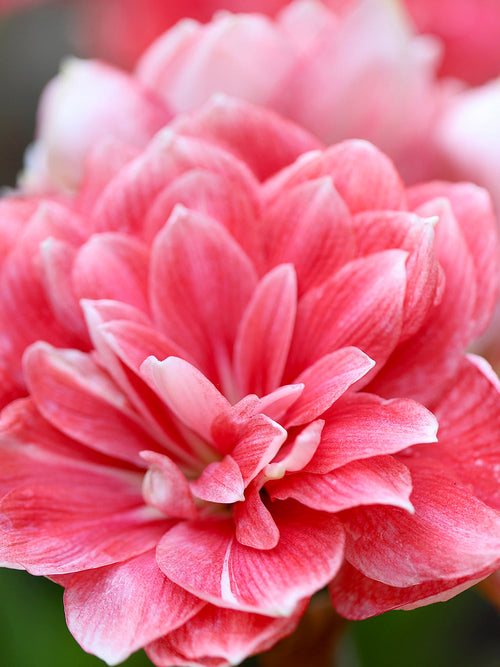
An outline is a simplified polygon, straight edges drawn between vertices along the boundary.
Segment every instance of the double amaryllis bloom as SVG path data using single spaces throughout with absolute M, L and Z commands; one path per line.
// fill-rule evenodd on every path
M 267 648 L 294 629 L 311 596 L 328 585 L 335 609 L 349 618 L 361 618 L 395 608 L 416 606 L 451 596 L 494 571 L 500 563 L 499 427 L 500 413 L 498 381 L 482 359 L 463 355 L 466 346 L 485 329 L 495 302 L 498 273 L 495 224 L 486 193 L 473 185 L 436 183 L 405 189 L 390 160 L 369 143 L 354 139 L 326 149 L 302 129 L 270 111 L 222 96 L 198 110 L 178 117 L 143 149 L 114 141 L 101 141 L 87 157 L 82 183 L 75 195 L 11 196 L 1 202 L 0 328 L 3 406 L 0 447 L 0 553 L 3 564 L 49 577 L 64 586 L 68 626 L 82 647 L 114 665 L 142 646 L 156 665 L 228 665 Z

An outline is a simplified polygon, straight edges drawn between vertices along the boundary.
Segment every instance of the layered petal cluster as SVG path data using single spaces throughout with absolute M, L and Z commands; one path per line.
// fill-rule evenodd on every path
M 156 665 L 228 665 L 271 646 L 295 627 L 311 596 L 328 585 L 337 611 L 353 619 L 448 597 L 494 571 L 500 563 L 499 439 L 500 413 L 498 381 L 484 362 L 463 352 L 486 326 L 495 302 L 497 265 L 495 225 L 486 193 L 475 186 L 433 183 L 406 190 L 389 159 L 370 143 L 354 139 L 323 150 L 306 131 L 268 110 L 220 96 L 195 112 L 179 116 L 143 149 L 105 139 L 87 156 L 81 185 L 74 196 L 11 196 L 0 201 L 0 349 L 2 404 L 0 447 L 0 561 L 64 584 L 68 627 L 84 649 L 114 665 L 142 646 Z
M 63 188 L 72 191 L 79 185 L 82 172 L 82 157 L 99 137 L 113 137 L 137 146 L 147 133 L 152 136 L 159 122 L 165 122 L 172 114 L 194 108 L 219 92 L 271 108 L 302 125 L 328 144 L 348 138 L 362 138 L 373 142 L 393 158 L 405 179 L 414 182 L 426 177 L 434 163 L 433 126 L 449 94 L 449 85 L 434 79 L 439 45 L 430 37 L 416 35 L 397 3 L 374 0 L 347 3 L 336 0 L 332 8 L 310 0 L 290 3 L 273 19 L 261 14 L 218 13 L 206 26 L 190 19 L 183 20 L 153 43 L 140 59 L 133 76 L 96 62 L 72 61 L 65 66 L 60 76 L 49 86 L 41 105 L 37 140 L 22 183 L 32 191 Z M 72 134 L 68 139 L 68 122 L 70 118 Z

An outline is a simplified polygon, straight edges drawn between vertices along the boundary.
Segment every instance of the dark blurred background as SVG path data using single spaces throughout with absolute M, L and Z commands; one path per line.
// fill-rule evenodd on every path
M 500 614 L 476 592 L 470 591 L 448 602 L 410 612 L 392 612 L 376 618 L 349 625 L 338 650 L 337 667 L 500 667 Z M 0 185 L 13 186 L 21 168 L 24 149 L 31 140 L 34 132 L 36 103 L 44 84 L 57 73 L 61 61 L 65 56 L 74 52 L 70 9 L 62 3 L 53 3 L 14 15 L 0 24 Z M 0 570 L 0 664 L 10 667 L 85 667 L 104 665 L 101 661 L 84 653 L 74 641 L 66 628 L 62 603 L 62 589 L 49 581 L 17 571 Z M 127 667 L 138 667 L 152 664 L 141 651 L 126 662 Z

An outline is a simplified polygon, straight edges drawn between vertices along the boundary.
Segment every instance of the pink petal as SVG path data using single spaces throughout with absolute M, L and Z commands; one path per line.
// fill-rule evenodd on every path
M 438 427 L 438 423 L 434 415 L 421 405 L 409 399 L 400 399 L 384 400 L 372 394 L 357 393 L 348 395 L 335 404 L 325 416 L 326 424 L 323 430 L 321 442 L 313 458 L 306 468 L 306 472 L 325 473 L 354 461 L 384 454 L 395 453 L 415 444 L 437 441 L 436 435 Z
M 126 511 L 114 512 L 106 507 L 110 494 L 105 498 L 102 492 L 93 496 L 91 488 L 79 496 L 72 488 L 62 487 L 38 486 L 25 489 L 17 489 L 2 498 L 0 505 L 1 516 L 0 529 L 3 533 L 0 549 L 0 560 L 4 565 L 23 568 L 36 575 L 57 574 L 104 566 L 127 559 L 153 548 L 172 523 L 158 518 L 152 511 L 145 507 Z
M 256 477 L 261 470 L 274 458 L 287 437 L 287 432 L 278 424 L 263 414 L 258 414 L 246 421 L 238 440 L 231 453 L 239 468 L 246 484 Z
M 483 359 L 470 355 L 461 362 L 454 379 L 441 396 L 434 411 L 439 422 L 439 447 L 418 448 L 422 455 L 439 460 L 454 472 L 461 481 L 471 487 L 478 498 L 496 509 L 500 509 L 500 453 L 497 434 L 500 427 L 500 385 L 492 370 Z
M 222 460 L 210 463 L 203 471 L 201 475 L 197 480 L 193 480 L 190 484 L 191 491 L 197 497 L 206 501 L 217 503 L 229 504 L 244 500 L 244 490 L 245 486 L 239 466 L 231 456 L 226 455 Z
M 293 632 L 307 605 L 307 601 L 299 603 L 291 615 L 285 618 L 271 618 L 258 614 L 253 614 L 225 609 L 207 604 L 201 612 L 164 638 L 158 640 L 146 648 L 146 652 L 153 662 L 159 665 L 182 664 L 225 665 L 229 664 L 234 665 L 238 664 L 250 655 L 265 651 L 273 646 L 279 640 Z M 212 663 L 211 659 L 221 661 Z M 180 662 L 184 658 L 185 662 Z
M 474 585 L 478 581 L 468 578 L 432 581 L 403 588 L 393 587 L 366 577 L 348 563 L 344 563 L 337 576 L 329 587 L 334 606 L 341 615 L 353 620 L 360 620 L 394 609 L 410 609 L 440 601 L 445 601 Z
M 72 350 L 56 350 L 43 343 L 36 343 L 28 349 L 24 357 L 25 374 L 30 391 L 38 408 L 44 417 L 64 433 L 91 448 L 113 457 L 134 463 L 141 468 L 145 465 L 138 454 L 144 448 L 157 449 L 157 445 L 142 428 L 140 422 L 131 410 L 126 399 L 106 374 L 98 368 L 88 355 Z
M 324 420 L 316 420 L 305 427 L 291 442 L 287 442 L 285 446 L 281 448 L 276 458 L 264 468 L 263 472 L 266 478 L 271 480 L 282 478 L 286 472 L 293 472 L 301 470 L 312 458 L 321 440 L 322 431 L 325 423 Z
M 321 589 L 336 573 L 342 560 L 344 539 L 342 527 L 335 517 L 313 511 L 287 501 L 274 509 L 272 513 L 280 533 L 280 541 L 274 549 L 260 551 L 240 544 L 235 538 L 231 520 L 180 523 L 169 531 L 160 542 L 157 551 L 158 565 L 171 580 L 202 598 L 217 605 L 274 616 L 289 615 L 300 600 Z
M 206 604 L 168 580 L 159 569 L 156 563 L 154 551 L 149 551 L 125 562 L 75 574 L 67 581 L 64 599 L 68 628 L 84 650 L 97 656 L 109 664 L 117 664 L 123 661 L 134 651 L 181 626 L 198 612 Z
M 130 144 L 142 147 L 169 119 L 171 115 L 166 106 L 153 92 L 149 91 L 133 78 L 118 69 L 100 62 L 72 59 L 66 63 L 60 75 L 52 81 L 45 91 L 40 108 L 38 136 L 34 155 L 30 160 L 28 172 L 24 177 L 24 185 L 33 191 L 42 187 L 64 191 L 73 191 L 77 189 L 81 181 L 85 156 L 90 148 L 107 135 L 113 136 Z
M 401 330 L 406 284 L 405 264 L 408 253 L 398 250 L 387 250 L 348 263 L 329 280 L 308 292 L 299 302 L 296 326 L 288 367 L 288 377 L 293 377 L 323 356 L 339 348 L 351 345 L 358 347 L 378 363 L 386 359 L 397 343 Z
M 232 381 L 229 366 L 238 325 L 257 282 L 255 271 L 248 258 L 223 227 L 210 219 L 179 207 L 171 217 L 168 224 L 157 237 L 152 250 L 150 287 L 151 291 L 151 308 L 161 330 L 170 338 L 181 346 L 186 347 L 195 358 L 198 366 L 211 379 L 220 379 L 221 384 L 231 390 Z
M 192 365 L 180 358 L 170 357 L 161 362 L 151 356 L 142 365 L 141 372 L 152 384 L 177 417 L 186 425 L 207 441 L 212 443 L 211 427 L 215 418 L 230 407 L 229 403 L 210 381 Z
M 400 507 L 411 512 L 413 508 L 409 499 L 412 488 L 411 476 L 406 466 L 391 456 L 382 456 L 352 462 L 325 474 L 301 473 L 284 477 L 281 481 L 269 482 L 266 486 L 272 499 L 283 499 L 292 498 L 311 508 L 330 512 L 337 512 L 361 505 L 383 504 Z
M 338 144 L 324 151 L 306 154 L 292 165 L 278 174 L 266 184 L 265 192 L 268 199 L 275 199 L 283 190 L 304 182 L 326 176 L 330 176 L 337 191 L 345 202 L 351 214 L 366 210 L 406 210 L 406 192 L 400 177 L 389 158 L 368 142 L 357 139 L 352 139 Z
M 198 107 L 215 93 L 221 92 L 264 105 L 271 97 L 275 89 L 290 67 L 294 54 L 292 45 L 268 17 L 256 14 L 237 14 L 221 13 L 205 26 L 191 22 L 183 22 L 159 40 L 148 50 L 139 63 L 137 70 L 140 80 L 153 89 L 163 91 L 164 96 L 179 111 Z
M 258 229 L 256 221 L 259 214 L 258 190 L 250 189 L 250 182 L 230 180 L 222 175 L 205 169 L 194 168 L 179 176 L 160 193 L 148 212 L 144 222 L 146 238 L 151 241 L 164 225 L 177 204 L 181 204 L 187 208 L 214 219 L 221 223 L 250 256 L 255 255 L 258 241 Z
M 376 363 L 360 350 L 354 347 L 346 347 L 324 356 L 303 372 L 297 377 L 294 384 L 304 384 L 304 390 L 298 399 L 285 414 L 283 421 L 287 428 L 312 421 L 318 417 L 326 410 L 356 382 L 366 374 Z
M 296 276 L 292 265 L 283 265 L 276 268 L 265 276 L 257 286 L 244 314 L 239 326 L 234 347 L 234 369 L 242 395 L 253 393 L 260 395 L 268 394 L 279 386 L 287 358 L 294 328 L 297 299 Z
M 324 177 L 316 180 L 308 181 L 282 193 L 271 207 L 264 214 L 263 219 L 265 264 L 268 269 L 281 263 L 292 262 L 298 276 L 299 295 L 321 283 L 344 264 L 355 257 L 355 242 L 349 210 L 337 192 L 330 177 Z
M 135 239 L 117 233 L 113 234 L 94 234 L 86 244 L 82 246 L 76 258 L 73 269 L 72 278 L 78 298 L 95 299 L 108 299 L 127 303 L 142 311 L 148 313 L 147 281 L 148 277 L 149 254 L 147 248 Z
M 239 543 L 253 548 L 267 550 L 276 547 L 280 538 L 280 534 L 271 513 L 265 505 L 260 495 L 260 484 L 252 484 L 246 489 L 244 501 L 236 503 L 233 508 L 235 525 L 235 535 Z
M 140 236 L 145 235 L 144 221 L 147 213 L 156 198 L 170 182 L 190 169 L 206 169 L 219 174 L 231 182 L 244 183 L 252 191 L 255 187 L 255 180 L 247 168 L 228 153 L 207 142 L 200 139 L 178 136 L 168 128 L 157 134 L 145 150 L 139 156 L 120 171 L 115 178 L 111 180 L 93 209 L 92 220 L 96 231 L 121 231 L 128 234 Z
M 140 456 L 149 464 L 149 468 L 143 480 L 142 487 L 143 497 L 147 504 L 157 509 L 169 518 L 188 519 L 197 518 L 197 512 L 186 477 L 175 463 L 166 456 L 156 452 L 144 451 Z
M 374 392 L 386 396 L 408 396 L 431 407 L 441 391 L 442 384 L 453 377 L 462 353 L 470 342 L 474 326 L 473 315 L 478 296 L 473 262 L 465 241 L 449 203 L 446 199 L 437 199 L 427 203 L 417 209 L 418 214 L 425 217 L 438 216 L 435 239 L 435 253 L 445 273 L 444 289 L 440 303 L 433 308 L 425 322 L 425 329 L 399 346 L 370 387 Z M 441 382 L 429 382 L 428 377 L 439 376 Z
M 248 99 L 248 81 L 245 81 L 245 93 L 231 98 L 221 94 L 218 88 L 218 94 L 212 97 L 209 102 L 190 115 L 180 115 L 173 124 L 174 128 L 183 134 L 209 139 L 232 153 L 250 167 L 258 179 L 263 181 L 291 163 L 305 152 L 320 147 L 321 143 L 304 129 L 263 106 L 254 106 L 243 101 L 244 97 Z
M 348 510 L 343 516 L 348 536 L 345 556 L 349 562 L 367 576 L 392 586 L 411 586 L 432 580 L 469 578 L 476 579 L 485 570 L 494 571 L 500 565 L 500 519 L 498 513 L 482 503 L 443 466 L 429 459 L 411 459 L 407 457 L 403 460 L 410 469 L 413 482 L 413 492 L 411 498 L 416 513 L 410 514 L 401 509 L 385 507 L 371 507 Z
M 434 250 L 434 233 L 433 224 L 435 218 L 423 219 L 413 213 L 389 211 L 368 211 L 356 215 L 353 220 L 360 255 L 365 255 L 391 248 L 400 248 L 410 253 L 407 262 L 407 290 L 405 295 L 403 328 L 402 339 L 408 338 L 419 330 L 433 305 L 441 298 L 443 277 Z
M 471 336 L 476 337 L 482 333 L 489 322 L 497 299 L 499 266 L 499 257 L 495 249 L 497 240 L 497 224 L 488 192 L 470 183 L 451 183 L 434 182 L 414 187 L 409 190 L 410 204 L 415 207 L 437 197 L 445 197 L 449 200 L 454 215 L 465 239 L 476 270 L 477 296 L 474 315 L 471 321 L 475 328 Z M 444 241 L 441 248 L 443 254 L 450 253 L 450 262 L 453 261 L 453 248 Z

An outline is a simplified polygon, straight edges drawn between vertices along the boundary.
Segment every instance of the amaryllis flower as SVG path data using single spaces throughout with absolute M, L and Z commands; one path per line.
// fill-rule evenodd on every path
M 267 648 L 294 629 L 311 596 L 328 585 L 338 612 L 352 619 L 447 598 L 493 572 L 500 563 L 499 427 L 500 413 L 498 382 L 484 360 L 464 355 L 465 348 L 486 326 L 495 302 L 497 265 L 495 225 L 486 193 L 475 186 L 433 183 L 406 190 L 389 159 L 366 141 L 350 141 L 325 149 L 306 131 L 266 109 L 219 96 L 198 111 L 179 116 L 142 150 L 114 141 L 99 142 L 88 156 L 82 184 L 74 196 L 33 197 L 12 195 L 1 202 L 0 322 L 3 406 L 0 454 L 1 562 L 63 584 L 68 626 L 82 647 L 114 665 L 142 646 L 156 665 L 228 665 Z
M 275 20 L 263 15 L 219 13 L 207 26 L 187 19 L 159 38 L 142 56 L 133 76 L 98 62 L 69 61 L 45 92 L 39 116 L 38 140 L 32 153 L 24 179 L 24 186 L 40 191 L 55 188 L 76 189 L 82 173 L 82 157 L 99 137 L 112 136 L 143 147 L 145 135 L 150 136 L 173 114 L 193 108 L 220 92 L 272 108 L 304 126 L 323 141 L 330 143 L 353 137 L 369 139 L 394 159 L 406 180 L 416 181 L 431 170 L 435 158 L 432 137 L 436 119 L 448 94 L 448 86 L 434 79 L 438 45 L 430 38 L 413 34 L 410 25 L 394 3 L 364 0 L 352 7 L 334 12 L 318 2 L 295 2 L 286 7 Z

